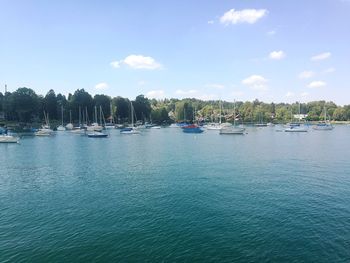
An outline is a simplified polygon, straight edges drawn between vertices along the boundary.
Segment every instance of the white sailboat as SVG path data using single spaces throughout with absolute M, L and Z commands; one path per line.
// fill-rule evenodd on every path
M 222 123 L 222 103 L 220 99 L 220 103 L 219 106 L 220 108 L 219 123 L 215 122 L 210 123 L 206 125 L 206 129 L 209 130 L 219 130 L 223 128 Z
M 0 137 L 0 143 L 19 143 L 19 137 L 15 137 L 15 136 L 5 134 L 1 134 Z
M 327 120 L 327 114 L 325 104 L 324 107 L 324 121 L 319 122 L 317 125 L 313 126 L 314 131 L 315 130 L 324 131 L 329 130 L 333 130 L 334 128 L 332 124 L 331 124 L 329 120 Z
M 103 138 L 108 137 L 108 134 L 103 133 L 102 131 L 103 127 L 102 124 L 103 122 L 105 127 L 105 123 L 102 109 L 101 105 L 100 108 L 99 117 L 101 125 L 98 124 L 97 119 L 97 109 L 95 105 L 95 121 L 96 121 L 95 125 L 91 126 L 95 129 L 93 131 L 89 130 L 91 131 L 86 135 L 91 138 Z M 96 125 L 97 123 L 97 127 Z
M 88 131 L 92 132 L 90 131 L 102 132 L 103 128 L 103 127 L 99 125 L 97 115 L 97 108 L 95 105 L 94 110 L 94 121 L 91 125 L 87 127 L 87 131 Z
M 303 126 L 301 126 L 300 122 L 300 118 L 297 123 L 293 123 L 291 119 L 291 121 L 284 130 L 286 132 L 308 132 L 308 129 Z M 300 102 L 299 105 L 299 117 L 300 115 L 300 110 L 301 112 L 300 107 Z M 292 116 L 291 118 L 293 119 L 293 115 L 291 111 L 291 116 Z
M 106 123 L 105 126 L 106 129 L 110 129 L 115 128 L 115 124 L 113 110 L 112 103 L 110 103 L 110 117 L 107 119 L 109 119 L 109 123 Z
M 70 111 L 70 123 L 69 123 L 64 127 L 68 130 L 72 130 L 74 127 L 72 123 L 72 119 L 71 110 Z
M 234 114 L 233 112 L 234 120 L 234 124 L 230 126 L 222 127 L 220 130 L 220 134 L 223 135 L 243 135 L 245 131 L 245 128 L 236 126 L 236 120 L 235 105 L 235 101 L 234 104 Z
M 120 132 L 122 134 L 138 134 L 141 132 L 135 127 L 134 126 L 134 109 L 131 101 L 130 100 L 131 110 L 131 126 L 121 129 Z
M 63 124 L 63 105 L 61 105 L 61 126 L 60 124 L 57 128 L 57 131 L 65 131 L 66 129 Z
M 49 114 L 44 111 L 45 126 L 44 124 L 41 129 L 40 129 L 36 132 L 35 133 L 36 136 L 51 136 L 53 134 L 53 130 L 50 127 L 49 118 Z

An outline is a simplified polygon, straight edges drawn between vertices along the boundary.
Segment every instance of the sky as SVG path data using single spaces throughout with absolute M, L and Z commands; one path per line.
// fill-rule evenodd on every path
M 341 105 L 350 104 L 350 64 L 350 0 L 307 0 L 301 1 L 281 0 L 205 0 L 105 1 L 61 1 L 0 0 L 0 85 L 2 93 L 6 83 L 9 91 L 14 91 L 20 87 L 30 88 L 39 94 L 45 95 L 50 88 L 65 95 L 79 89 L 84 89 L 90 93 L 133 98 L 140 94 L 156 99 L 193 97 L 205 100 L 215 99 L 244 101 L 257 99 L 267 102 L 285 102 L 323 100 L 332 101 Z

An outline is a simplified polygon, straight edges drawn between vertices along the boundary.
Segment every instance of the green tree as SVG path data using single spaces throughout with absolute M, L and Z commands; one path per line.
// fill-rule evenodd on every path
M 9 100 L 10 108 L 16 113 L 16 117 L 15 119 L 22 122 L 30 122 L 36 116 L 38 116 L 39 104 L 39 102 L 37 94 L 31 89 L 29 89 L 25 87 L 18 89 L 10 95 Z

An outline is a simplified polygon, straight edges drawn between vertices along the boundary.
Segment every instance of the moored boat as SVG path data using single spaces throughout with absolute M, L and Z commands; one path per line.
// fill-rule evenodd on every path
M 295 125 L 291 124 L 285 128 L 284 131 L 287 132 L 308 132 L 308 129 L 300 125 Z
M 136 127 L 125 127 L 127 128 L 122 128 L 120 131 L 121 134 L 138 134 L 141 132 L 138 130 L 134 128 Z
M 235 135 L 233 134 L 243 135 L 245 131 L 245 128 L 233 126 L 229 127 L 225 127 L 221 129 L 220 130 L 219 134 L 224 135 L 231 135 L 229 134 Z
M 19 143 L 19 137 L 16 137 L 11 135 L 3 134 L 4 135 L 0 135 L 0 143 Z
M 87 134 L 88 137 L 93 138 L 104 138 L 108 137 L 108 134 L 107 134 L 100 132 L 96 132 L 95 130 L 95 132 Z
M 205 131 L 202 128 L 195 124 L 191 124 L 191 125 L 184 126 L 182 127 L 182 131 L 185 133 L 201 133 Z
M 327 120 L 327 115 L 326 108 L 324 105 L 324 121 L 319 122 L 319 123 L 314 126 L 313 127 L 314 130 L 324 131 L 327 130 L 333 130 L 334 128 L 332 124 L 331 124 L 329 120 Z

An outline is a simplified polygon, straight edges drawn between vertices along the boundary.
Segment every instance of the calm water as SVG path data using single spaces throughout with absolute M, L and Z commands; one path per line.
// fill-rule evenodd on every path
M 111 131 L 108 139 L 96 139 L 65 133 L 49 138 L 23 138 L 20 145 L 0 145 L 0 262 L 175 262 L 350 262 L 350 126 L 338 126 L 332 131 L 313 131 L 303 134 L 276 132 L 275 128 L 249 129 L 246 136 L 221 136 L 212 131 L 197 135 L 183 133 L 177 129 L 149 130 L 140 135 L 121 135 L 115 130 Z

